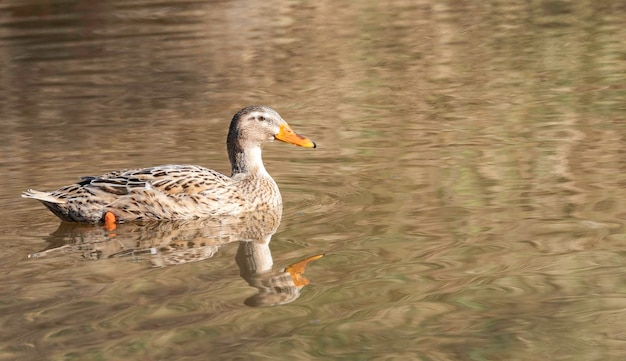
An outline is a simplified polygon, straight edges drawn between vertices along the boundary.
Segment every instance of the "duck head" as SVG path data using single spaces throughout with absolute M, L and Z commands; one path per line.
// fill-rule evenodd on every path
M 316 148 L 316 144 L 309 139 L 300 135 L 293 131 L 286 121 L 272 108 L 265 106 L 249 106 L 242 109 L 234 115 L 229 129 L 228 140 L 229 145 L 235 142 L 239 142 L 243 144 L 257 145 L 268 141 L 277 140 L 288 143 L 307 148 Z
M 231 162 L 233 175 L 242 173 L 246 174 L 250 172 L 264 172 L 261 156 L 261 144 L 270 141 L 277 140 L 298 146 L 308 148 L 316 148 L 316 144 L 309 139 L 294 132 L 285 120 L 272 108 L 265 106 L 248 106 L 235 114 L 231 122 L 227 142 L 229 158 Z

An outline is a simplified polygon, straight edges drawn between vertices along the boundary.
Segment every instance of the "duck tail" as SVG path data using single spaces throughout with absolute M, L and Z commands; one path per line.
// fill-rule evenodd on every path
M 23 198 L 29 198 L 38 200 L 43 202 L 47 202 L 51 203 L 60 204 L 66 203 L 66 200 L 57 197 L 48 192 L 44 192 L 38 191 L 31 189 L 29 189 L 21 194 Z

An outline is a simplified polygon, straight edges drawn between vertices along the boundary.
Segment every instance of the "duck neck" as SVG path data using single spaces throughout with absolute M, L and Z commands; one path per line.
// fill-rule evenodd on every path
M 255 174 L 266 175 L 267 171 L 265 170 L 262 159 L 262 153 L 261 146 L 259 145 L 243 147 L 237 142 L 232 142 L 228 141 L 228 150 L 229 158 L 231 163 L 232 171 L 231 177 L 244 177 Z

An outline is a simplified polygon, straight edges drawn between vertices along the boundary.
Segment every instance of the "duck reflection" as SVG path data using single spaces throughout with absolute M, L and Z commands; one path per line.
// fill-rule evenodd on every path
M 309 284 L 309 280 L 305 278 L 302 274 L 305 270 L 307 264 L 311 261 L 323 257 L 323 255 L 315 255 L 290 265 L 283 270 L 274 272 L 272 270 L 271 256 L 268 243 L 246 242 L 240 242 L 236 258 L 240 271 L 240 275 L 253 287 L 257 288 L 259 292 L 245 300 L 245 304 L 249 306 L 255 307 L 279 305 L 292 302 L 299 297 L 300 291 L 305 285 Z
M 28 258 L 35 258 L 62 253 L 78 253 L 88 260 L 98 260 L 116 257 L 132 257 L 138 260 L 148 258 L 154 267 L 163 267 L 205 260 L 211 258 L 223 244 L 239 242 L 236 259 L 242 278 L 251 286 L 257 289 L 258 293 L 243 302 L 252 307 L 280 305 L 292 302 L 298 298 L 301 289 L 310 282 L 303 275 L 308 263 L 324 255 L 316 255 L 306 258 L 279 270 L 273 267 L 273 259 L 269 246 L 271 238 L 278 228 L 281 218 L 280 212 L 265 211 L 261 212 L 251 212 L 243 215 L 196 220 L 119 224 L 113 229 L 77 223 L 62 223 L 56 231 L 46 238 L 49 243 L 48 247 L 40 252 L 31 254 Z

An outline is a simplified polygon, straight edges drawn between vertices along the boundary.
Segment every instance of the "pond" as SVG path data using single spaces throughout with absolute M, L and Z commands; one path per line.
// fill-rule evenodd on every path
M 393 1 L 115 0 L 11 0 L 0 3 L 0 170 L 3 174 L 0 192 L 0 300 L 0 360 L 315 359 L 348 360 L 622 360 L 626 353 L 626 226 L 626 7 L 618 1 Z M 19 197 L 25 189 L 49 190 L 113 170 L 169 164 L 197 164 L 231 175 L 225 143 L 230 119 L 236 111 L 250 104 L 269 104 L 298 132 L 317 142 L 317 149 L 303 149 L 276 142 L 263 146 L 265 167 L 279 185 L 284 203 L 283 213 L 180 222 L 122 224 L 114 230 L 98 225 L 63 223 L 38 202 Z

